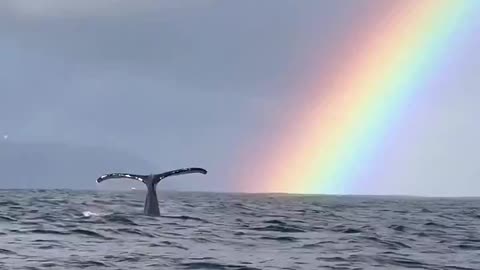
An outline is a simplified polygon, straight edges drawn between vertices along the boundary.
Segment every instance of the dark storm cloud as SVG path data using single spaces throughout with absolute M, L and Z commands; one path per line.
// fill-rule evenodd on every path
M 296 75 L 302 74 L 301 62 L 316 39 L 312 34 L 334 35 L 338 30 L 325 27 L 315 27 L 305 32 L 316 17 L 325 22 L 351 10 L 338 4 L 320 5 L 314 1 L 304 6 L 294 2 L 254 1 L 240 3 L 221 1 L 185 2 L 179 5 L 177 1 L 118 1 L 109 3 L 94 1 L 20 1 L 2 1 L 0 19 L 0 77 L 2 84 L 0 107 L 1 132 L 9 134 L 11 140 L 63 142 L 82 145 L 99 145 L 125 149 L 151 161 L 162 169 L 169 169 L 173 166 L 201 165 L 210 167 L 213 183 L 201 184 L 193 182 L 193 186 L 228 188 L 228 180 L 222 178 L 235 160 L 238 147 L 255 137 L 258 132 L 267 134 L 272 118 L 287 111 L 282 100 Z

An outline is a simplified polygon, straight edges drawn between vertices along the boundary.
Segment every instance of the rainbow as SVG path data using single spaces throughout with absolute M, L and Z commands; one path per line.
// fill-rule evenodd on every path
M 375 157 L 378 157 L 385 139 L 399 121 L 401 114 L 408 110 L 409 105 L 422 91 L 422 86 L 435 79 L 436 73 L 459 41 L 457 34 L 467 27 L 475 17 L 480 15 L 479 11 L 480 1 L 472 0 L 424 0 L 420 1 L 401 1 L 397 4 L 391 4 L 379 19 L 374 20 L 367 26 L 354 27 L 350 40 L 345 40 L 346 47 L 332 54 L 338 59 L 345 59 L 345 62 L 333 67 L 327 75 L 318 74 L 305 89 L 294 89 L 301 95 L 293 106 L 302 110 L 291 117 L 293 121 L 287 123 L 279 136 L 272 135 L 268 149 L 252 156 L 248 155 L 241 182 L 247 183 L 237 188 L 246 192 L 278 192 L 312 194 L 337 194 L 354 193 L 353 187 L 359 184 L 360 174 L 367 168 L 374 166 Z

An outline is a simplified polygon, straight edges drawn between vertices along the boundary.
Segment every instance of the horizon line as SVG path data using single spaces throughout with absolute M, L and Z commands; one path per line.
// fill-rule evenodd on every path
M 231 191 L 219 191 L 211 190 L 213 191 L 197 190 L 186 190 L 164 189 L 160 189 L 159 192 L 186 193 L 213 193 L 224 194 L 247 195 L 273 195 L 296 196 L 325 196 L 334 197 L 332 196 L 340 197 L 344 196 L 345 197 L 395 197 L 428 198 L 480 198 L 480 195 L 425 195 L 403 194 L 351 194 L 317 193 L 300 193 L 278 192 L 253 192 Z M 21 190 L 25 191 L 46 190 L 82 191 L 105 192 L 130 192 L 145 191 L 141 188 L 137 188 L 133 190 L 129 189 L 94 189 L 72 188 L 0 188 L 0 191 L 4 191 Z

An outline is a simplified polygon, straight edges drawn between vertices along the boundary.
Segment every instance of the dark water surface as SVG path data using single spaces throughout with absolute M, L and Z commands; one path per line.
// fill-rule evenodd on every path
M 142 191 L 128 192 L 50 191 L 0 191 L 0 269 L 230 269 L 234 270 L 263 269 L 480 269 L 480 199 L 440 199 L 380 197 L 250 195 L 240 195 L 197 193 L 159 193 L 163 217 L 155 218 L 142 216 L 144 195 Z

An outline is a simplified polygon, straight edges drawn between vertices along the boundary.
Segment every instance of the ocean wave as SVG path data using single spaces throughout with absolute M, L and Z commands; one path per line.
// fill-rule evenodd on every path
M 144 216 L 142 207 L 144 197 L 132 192 L 120 193 L 76 192 L 72 191 L 16 192 L 0 191 L 0 269 L 33 269 L 37 270 L 56 269 L 218 269 L 241 270 L 264 269 L 294 269 L 299 270 L 322 269 L 477 269 L 479 264 L 480 239 L 477 232 L 480 227 L 479 209 L 480 200 L 411 200 L 364 198 L 360 200 L 340 196 L 333 198 L 320 196 L 316 197 L 261 195 L 244 195 L 180 193 L 168 194 L 160 204 L 161 212 L 168 214 L 157 217 Z

